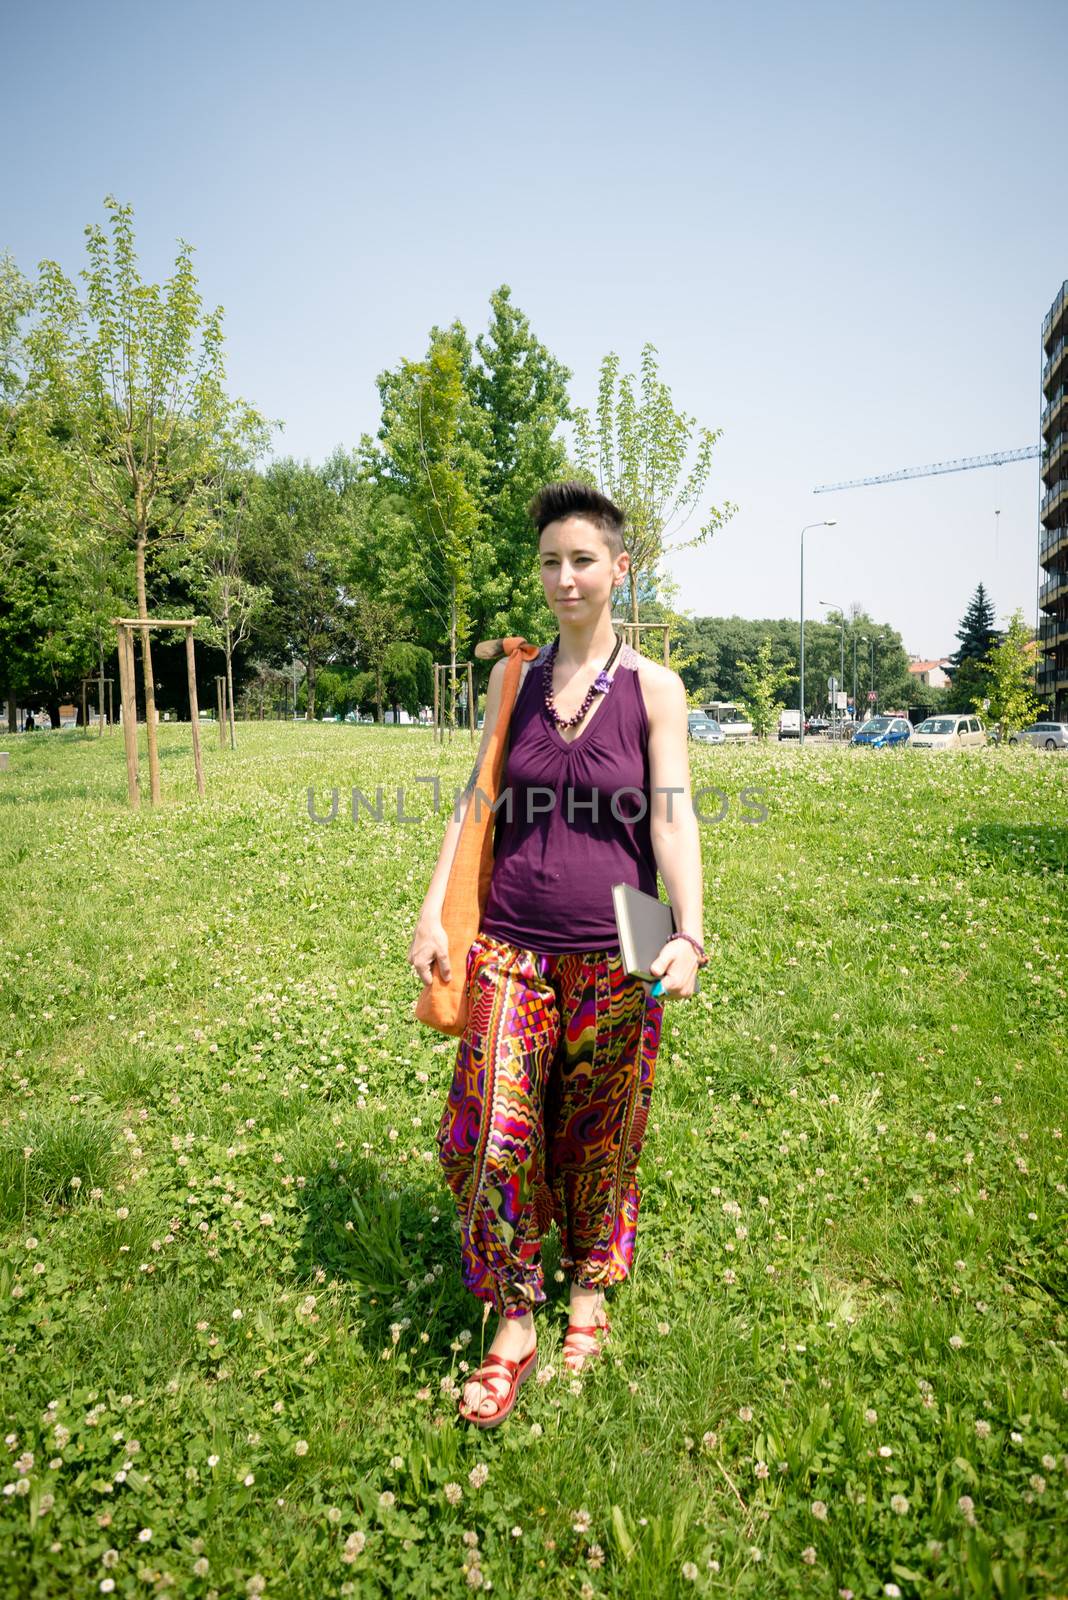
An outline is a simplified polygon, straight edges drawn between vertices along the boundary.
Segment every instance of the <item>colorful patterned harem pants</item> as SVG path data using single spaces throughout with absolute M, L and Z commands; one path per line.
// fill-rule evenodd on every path
M 470 1290 L 505 1316 L 520 1316 L 545 1300 L 540 1255 L 543 1234 L 554 1219 L 561 1237 L 561 1266 L 580 1286 L 601 1287 L 626 1279 L 632 1262 L 639 1202 L 636 1170 L 645 1134 L 661 1028 L 663 1001 L 647 997 L 643 981 L 625 973 L 618 952 L 546 954 L 516 947 L 482 932 L 472 945 L 466 965 L 470 1016 L 457 1050 L 453 1082 L 436 1136 L 441 1164 L 458 1206 L 463 1280 Z

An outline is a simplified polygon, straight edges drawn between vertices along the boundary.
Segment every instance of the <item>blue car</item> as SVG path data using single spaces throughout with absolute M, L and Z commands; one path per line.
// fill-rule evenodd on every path
M 911 725 L 906 718 L 898 717 L 878 716 L 870 719 L 862 725 L 854 735 L 851 742 L 854 745 L 863 745 L 879 748 L 907 743 L 911 735 Z

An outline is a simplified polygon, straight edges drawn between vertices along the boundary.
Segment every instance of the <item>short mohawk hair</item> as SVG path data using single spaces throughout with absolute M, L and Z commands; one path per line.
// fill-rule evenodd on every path
M 549 523 L 572 516 L 580 516 L 597 527 L 604 537 L 613 559 L 625 551 L 624 536 L 624 514 L 615 503 L 591 485 L 578 480 L 550 482 L 542 488 L 530 504 L 529 513 L 540 535 Z

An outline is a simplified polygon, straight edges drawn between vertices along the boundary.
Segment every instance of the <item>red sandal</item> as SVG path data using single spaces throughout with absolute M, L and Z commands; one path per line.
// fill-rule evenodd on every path
M 463 1387 L 472 1382 L 479 1382 L 487 1392 L 477 1404 L 482 1405 L 487 1398 L 496 1402 L 497 1410 L 487 1415 L 465 1409 L 462 1394 L 458 1404 L 458 1411 L 461 1418 L 482 1429 L 498 1426 L 510 1413 L 515 1405 L 519 1389 L 536 1368 L 538 1351 L 537 1345 L 521 1363 L 495 1354 L 485 1357 L 482 1365 L 465 1379 Z M 500 1396 L 490 1385 L 505 1382 L 509 1383 L 506 1392 Z M 504 1368 L 504 1372 L 489 1370 L 492 1363 L 496 1367 Z
M 565 1361 L 568 1354 L 568 1339 L 574 1335 L 582 1335 L 597 1339 L 596 1348 L 586 1350 L 574 1349 L 570 1352 L 573 1356 L 581 1358 L 581 1366 L 577 1367 L 568 1366 L 568 1370 L 576 1374 L 585 1369 L 589 1362 L 598 1358 L 602 1353 L 610 1333 L 611 1325 L 607 1315 L 604 1324 L 584 1325 L 568 1324 L 564 1337 L 562 1351 Z M 598 1338 L 604 1334 L 604 1339 Z

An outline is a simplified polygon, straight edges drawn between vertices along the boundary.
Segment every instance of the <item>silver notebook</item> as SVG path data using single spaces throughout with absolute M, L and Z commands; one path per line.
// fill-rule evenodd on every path
M 628 884 L 620 883 L 612 887 L 613 902 L 624 970 L 649 982 L 655 982 L 650 970 L 651 965 L 676 929 L 671 905 Z M 701 991 L 699 974 L 695 979 L 694 993 Z

